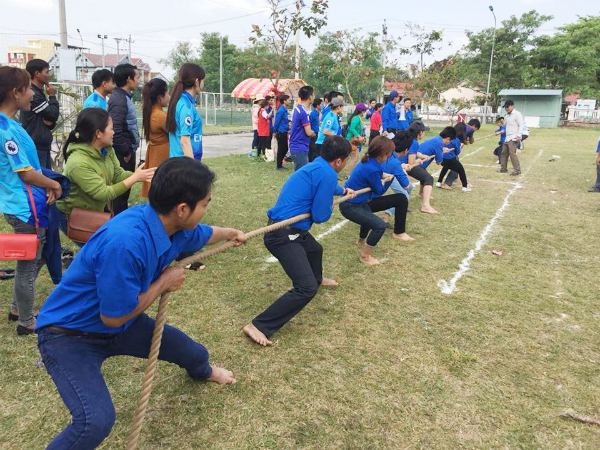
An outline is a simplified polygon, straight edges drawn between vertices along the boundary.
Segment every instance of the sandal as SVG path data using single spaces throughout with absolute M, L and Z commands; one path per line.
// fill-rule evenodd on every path
M 193 271 L 202 270 L 206 268 L 206 266 L 204 263 L 200 262 L 194 262 L 194 263 L 187 265 L 185 268 Z

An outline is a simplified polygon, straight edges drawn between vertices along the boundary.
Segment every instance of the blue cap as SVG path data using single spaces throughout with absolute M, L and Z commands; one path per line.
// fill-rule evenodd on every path
M 389 97 L 391 99 L 396 97 L 400 94 L 395 90 L 390 92 Z

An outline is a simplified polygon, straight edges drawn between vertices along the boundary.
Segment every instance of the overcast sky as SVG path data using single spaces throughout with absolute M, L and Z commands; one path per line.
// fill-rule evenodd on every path
M 168 77 L 173 75 L 171 70 L 160 65 L 157 60 L 165 56 L 177 41 L 199 42 L 199 33 L 216 31 L 229 36 L 230 41 L 239 46 L 247 46 L 252 24 L 263 25 L 269 20 L 265 0 L 146 0 L 142 1 L 88 0 L 66 0 L 69 45 L 88 46 L 93 53 L 102 53 L 98 33 L 107 34 L 106 53 L 116 53 L 116 38 L 126 38 L 131 34 L 133 40 L 132 55 L 150 63 L 153 71 L 160 71 Z M 600 2 L 593 0 L 460 0 L 403 1 L 399 0 L 329 0 L 328 24 L 323 31 L 361 28 L 365 32 L 381 32 L 383 19 L 387 19 L 388 32 L 391 37 L 401 38 L 400 45 L 408 48 L 413 42 L 407 34 L 406 22 L 416 23 L 428 30 L 444 30 L 444 47 L 433 56 L 440 59 L 461 47 L 466 41 L 465 30 L 476 31 L 493 26 L 494 20 L 488 6 L 493 5 L 499 25 L 505 19 L 534 9 L 543 14 L 553 15 L 554 19 L 542 27 L 542 33 L 552 34 L 556 27 L 576 21 L 578 16 L 600 15 Z M 2 12 L 0 16 L 0 63 L 7 63 L 7 46 L 26 44 L 26 38 L 37 37 L 59 40 L 58 0 L 2 0 Z M 417 55 L 391 56 L 404 65 L 419 62 Z M 309 39 L 303 36 L 300 45 L 310 51 L 316 44 L 316 38 Z M 127 44 L 121 43 L 122 54 Z M 289 0 L 291 6 L 295 0 Z M 426 63 L 434 59 L 427 58 Z

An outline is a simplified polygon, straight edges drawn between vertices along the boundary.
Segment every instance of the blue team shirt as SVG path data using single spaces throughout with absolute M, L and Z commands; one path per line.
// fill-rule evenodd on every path
M 398 115 L 396 111 L 396 106 L 393 102 L 389 101 L 383 108 L 381 113 L 382 123 L 382 130 L 385 131 L 389 129 L 398 129 L 399 127 Z
M 435 160 L 437 163 L 441 163 L 443 159 L 443 149 L 444 145 L 442 137 L 438 135 L 434 137 L 420 143 L 418 151 L 422 154 L 429 156 L 435 155 Z M 420 166 L 426 168 L 430 165 L 432 161 L 430 160 L 424 163 Z
M 409 162 L 408 159 L 409 155 L 416 155 L 416 154 L 419 150 L 419 145 L 418 140 L 414 139 L 407 153 L 407 154 L 402 157 L 399 158 L 401 163 L 407 164 Z
M 375 111 L 375 109 L 373 108 L 369 108 L 366 113 L 365 115 L 365 119 L 369 119 L 373 114 Z
M 316 142 L 316 144 L 322 144 L 328 136 L 324 134 L 324 130 L 328 130 L 334 135 L 340 135 L 341 131 L 339 120 L 336 114 L 329 110 L 329 113 L 323 118 Z
M 383 172 L 388 173 L 394 175 L 402 187 L 406 189 L 410 184 L 408 177 L 405 171 L 402 166 L 402 158 L 394 151 L 387 161 L 382 164 Z
M 280 133 L 287 133 L 289 130 L 289 124 L 288 111 L 285 105 L 282 104 L 278 109 L 276 115 L 274 125 L 274 131 Z
M 461 151 L 461 147 L 462 143 L 461 144 L 460 138 L 455 138 L 446 146 L 445 147 L 449 149 L 452 149 L 452 151 L 443 154 L 443 159 L 446 160 L 450 159 L 454 159 L 459 155 Z
M 268 120 L 269 122 L 269 127 L 271 132 L 273 132 L 274 128 L 273 126 L 274 122 L 274 117 L 275 116 L 271 115 Z M 268 115 L 273 109 L 272 105 L 271 107 L 270 105 L 265 111 L 267 114 Z
M 87 97 L 83 105 L 82 109 L 91 108 L 100 108 L 108 111 L 108 105 L 107 100 L 95 91 Z
M 496 130 L 495 129 L 495 133 L 497 133 L 501 131 L 503 131 L 505 132 L 499 135 L 500 137 L 499 143 L 501 144 L 505 142 L 506 135 L 505 131 L 506 129 L 507 128 L 503 125 Z
M 285 183 L 274 206 L 266 212 L 270 219 L 277 221 L 285 220 L 300 214 L 311 213 L 311 218 L 300 221 L 293 225 L 296 229 L 309 230 L 313 223 L 322 223 L 328 221 L 333 211 L 333 195 L 343 195 L 344 189 L 338 185 L 338 174 L 325 159 L 319 156 L 313 161 L 292 174 Z
M 36 147 L 32 139 L 19 122 L 6 116 L 0 112 L 0 212 L 15 216 L 21 221 L 34 225 L 35 221 L 25 183 L 19 177 L 18 172 L 24 169 L 35 170 L 42 173 Z M 36 186 L 30 185 L 39 221 L 41 227 L 48 227 L 48 210 L 45 189 Z
M 321 113 L 321 117 L 324 118 L 330 111 L 331 113 L 331 108 L 329 104 L 327 106 L 323 107 Z
M 475 131 L 474 127 L 470 126 L 471 125 L 466 125 L 466 133 L 469 138 L 473 137 Z
M 410 125 L 413 121 L 413 114 L 411 110 L 407 110 L 409 111 L 404 111 L 404 118 L 403 120 L 399 120 L 398 125 L 399 123 L 399 129 L 403 130 L 408 129 Z
M 366 163 L 360 162 L 356 165 L 349 178 L 345 183 L 345 187 L 350 188 L 356 191 L 365 188 L 370 187 L 371 191 L 359 195 L 352 199 L 347 200 L 347 202 L 354 203 L 367 203 L 370 199 L 382 196 L 392 183 L 391 181 L 382 186 L 383 164 L 370 157 Z
M 170 157 L 184 156 L 180 141 L 181 136 L 190 136 L 190 140 L 195 160 L 201 160 L 203 151 L 202 140 L 202 130 L 203 126 L 202 119 L 195 106 L 195 101 L 191 94 L 186 91 L 184 91 L 176 105 L 175 116 L 176 129 L 174 133 L 169 131 Z
M 599 138 L 596 152 L 599 153 L 600 153 L 600 138 Z
M 320 126 L 319 120 L 320 114 L 318 110 L 314 109 L 313 109 L 310 114 L 309 118 L 310 120 L 310 124 L 312 131 L 316 134 L 318 134 Z
M 306 125 L 310 125 L 310 121 L 308 112 L 303 105 L 299 104 L 294 109 L 292 115 L 292 121 L 289 144 L 289 149 L 291 153 L 297 153 L 308 152 L 310 143 L 310 138 L 306 133 L 304 126 Z
M 213 229 L 202 223 L 192 230 L 182 230 L 169 237 L 156 212 L 148 203 L 130 208 L 104 224 L 77 254 L 61 281 L 45 302 L 39 314 L 36 324 L 36 330 L 49 325 L 89 332 L 114 333 L 125 331 L 136 318 L 130 320 L 118 328 L 107 327 L 100 318 L 100 314 L 109 317 L 120 317 L 130 314 L 138 305 L 138 295 L 145 292 L 167 266 L 183 252 L 196 252 L 206 245 L 212 236 Z

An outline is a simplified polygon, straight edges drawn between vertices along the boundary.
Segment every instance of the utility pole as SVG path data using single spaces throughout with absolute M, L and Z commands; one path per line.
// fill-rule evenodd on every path
M 106 35 L 98 34 L 97 38 L 101 39 L 102 43 L 102 67 L 104 70 L 105 66 L 105 55 L 104 44 L 104 40 L 108 38 L 108 36 Z
M 129 57 L 131 60 L 131 44 L 135 42 L 132 39 L 130 34 L 129 37 L 127 41 L 129 45 L 128 52 Z
M 492 6 L 490 4 L 489 8 L 492 13 L 494 17 L 494 25 L 492 42 L 492 46 L 490 62 L 488 77 L 486 92 L 485 107 L 485 113 L 483 118 L 485 124 L 487 121 L 487 110 L 489 94 L 491 77 L 492 68 L 494 51 L 495 41 L 496 21 L 496 17 Z
M 65 0 L 59 0 L 59 16 L 60 34 L 60 38 L 61 48 L 66 49 L 68 48 L 67 32 L 66 17 L 66 13 Z
M 117 44 L 117 65 L 120 59 L 120 41 L 126 41 L 126 39 L 122 38 L 114 38 Z
M 382 60 L 382 71 L 381 92 L 380 103 L 383 103 L 384 98 L 385 86 L 385 79 L 386 59 L 387 37 L 387 29 L 386 20 L 384 19 L 382 34 L 383 38 L 382 39 L 383 43 Z
M 295 60 L 295 79 L 299 79 L 300 75 L 299 70 L 300 72 L 300 29 L 298 28 L 296 29 L 295 40 L 296 49 Z M 300 13 L 300 9 L 304 6 L 303 0 L 296 0 L 297 17 L 299 17 Z
M 223 36 L 219 34 L 220 42 L 220 78 L 219 76 L 220 82 L 220 106 L 222 109 L 223 103 Z

